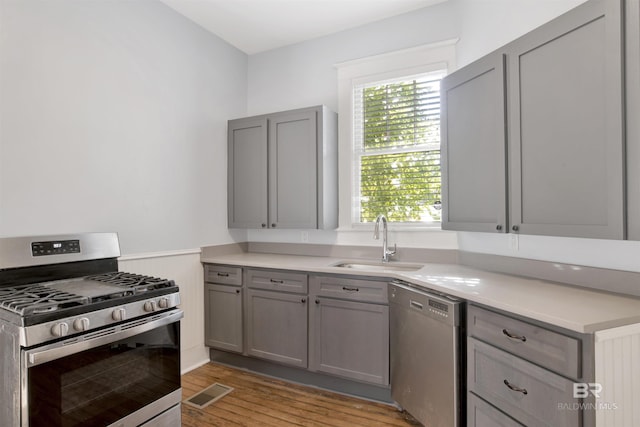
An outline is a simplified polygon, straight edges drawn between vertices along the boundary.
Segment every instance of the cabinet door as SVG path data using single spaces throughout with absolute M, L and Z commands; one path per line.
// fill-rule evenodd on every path
M 298 111 L 275 114 L 269 118 L 269 214 L 270 228 L 317 228 L 317 110 Z
M 511 231 L 531 234 L 620 239 L 624 237 L 623 178 L 621 15 L 620 1 L 595 0 L 587 2 L 521 38 L 509 46 L 509 111 L 511 182 Z
M 626 110 L 627 173 L 628 239 L 640 240 L 640 119 L 640 62 L 640 2 L 636 1 L 625 1 L 626 31 Z
M 223 350 L 241 353 L 243 351 L 242 302 L 242 292 L 240 287 L 223 285 L 205 284 L 205 345 L 211 347 Z
M 514 420 L 476 396 L 470 392 L 467 395 L 467 427 L 522 427 L 524 426 Z
M 233 228 L 267 228 L 267 119 L 261 119 L 241 119 L 229 121 L 228 126 L 228 227 Z
M 380 385 L 389 385 L 389 311 L 387 305 L 372 304 L 316 297 L 310 309 L 311 328 L 310 333 L 310 370 L 322 372 Z
M 442 143 L 441 152 L 443 213 L 442 218 L 442 228 L 453 230 L 507 232 L 506 168 L 505 91 L 504 55 L 496 53 L 483 58 L 444 78 L 441 87 L 442 120 L 441 127 Z
M 247 313 L 247 351 L 249 355 L 289 365 L 305 368 L 307 367 L 307 296 L 259 290 L 250 289 L 246 292 L 248 296 Z

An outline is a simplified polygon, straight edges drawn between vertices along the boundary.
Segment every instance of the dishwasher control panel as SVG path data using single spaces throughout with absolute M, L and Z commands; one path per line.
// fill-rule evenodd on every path
M 392 282 L 389 287 L 389 303 L 396 304 L 407 307 L 409 310 L 440 321 L 446 323 L 454 325 L 458 325 L 460 321 L 459 306 L 461 301 L 453 297 L 446 295 L 436 294 L 424 289 L 420 289 L 409 284 L 401 282 Z

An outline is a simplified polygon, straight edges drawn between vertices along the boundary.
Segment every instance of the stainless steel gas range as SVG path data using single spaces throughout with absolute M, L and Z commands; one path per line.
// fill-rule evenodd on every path
M 180 376 L 180 320 L 184 313 L 177 307 L 180 303 L 179 290 L 174 281 L 118 271 L 119 241 L 116 233 L 88 233 L 68 235 L 8 238 L 0 238 L 0 376 L 0 426 L 70 426 L 179 426 L 181 393 Z

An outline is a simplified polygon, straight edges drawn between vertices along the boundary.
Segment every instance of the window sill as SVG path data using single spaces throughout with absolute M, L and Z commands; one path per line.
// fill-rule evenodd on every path
M 388 223 L 388 232 L 413 232 L 417 231 L 426 232 L 437 232 L 446 231 L 441 229 L 441 223 L 419 224 Z M 373 232 L 374 228 L 374 223 L 355 223 L 340 227 L 335 231 L 342 232 Z

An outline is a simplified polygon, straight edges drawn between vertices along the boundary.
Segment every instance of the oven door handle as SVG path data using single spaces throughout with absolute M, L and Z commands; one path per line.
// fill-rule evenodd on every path
M 32 367 L 64 357 L 73 354 L 118 341 L 179 321 L 184 315 L 183 310 L 178 310 L 142 319 L 132 320 L 122 324 L 97 331 L 88 333 L 83 336 L 76 337 L 69 340 L 59 342 L 49 345 L 25 351 L 26 357 L 27 367 Z M 92 335 L 99 335 L 92 339 Z

